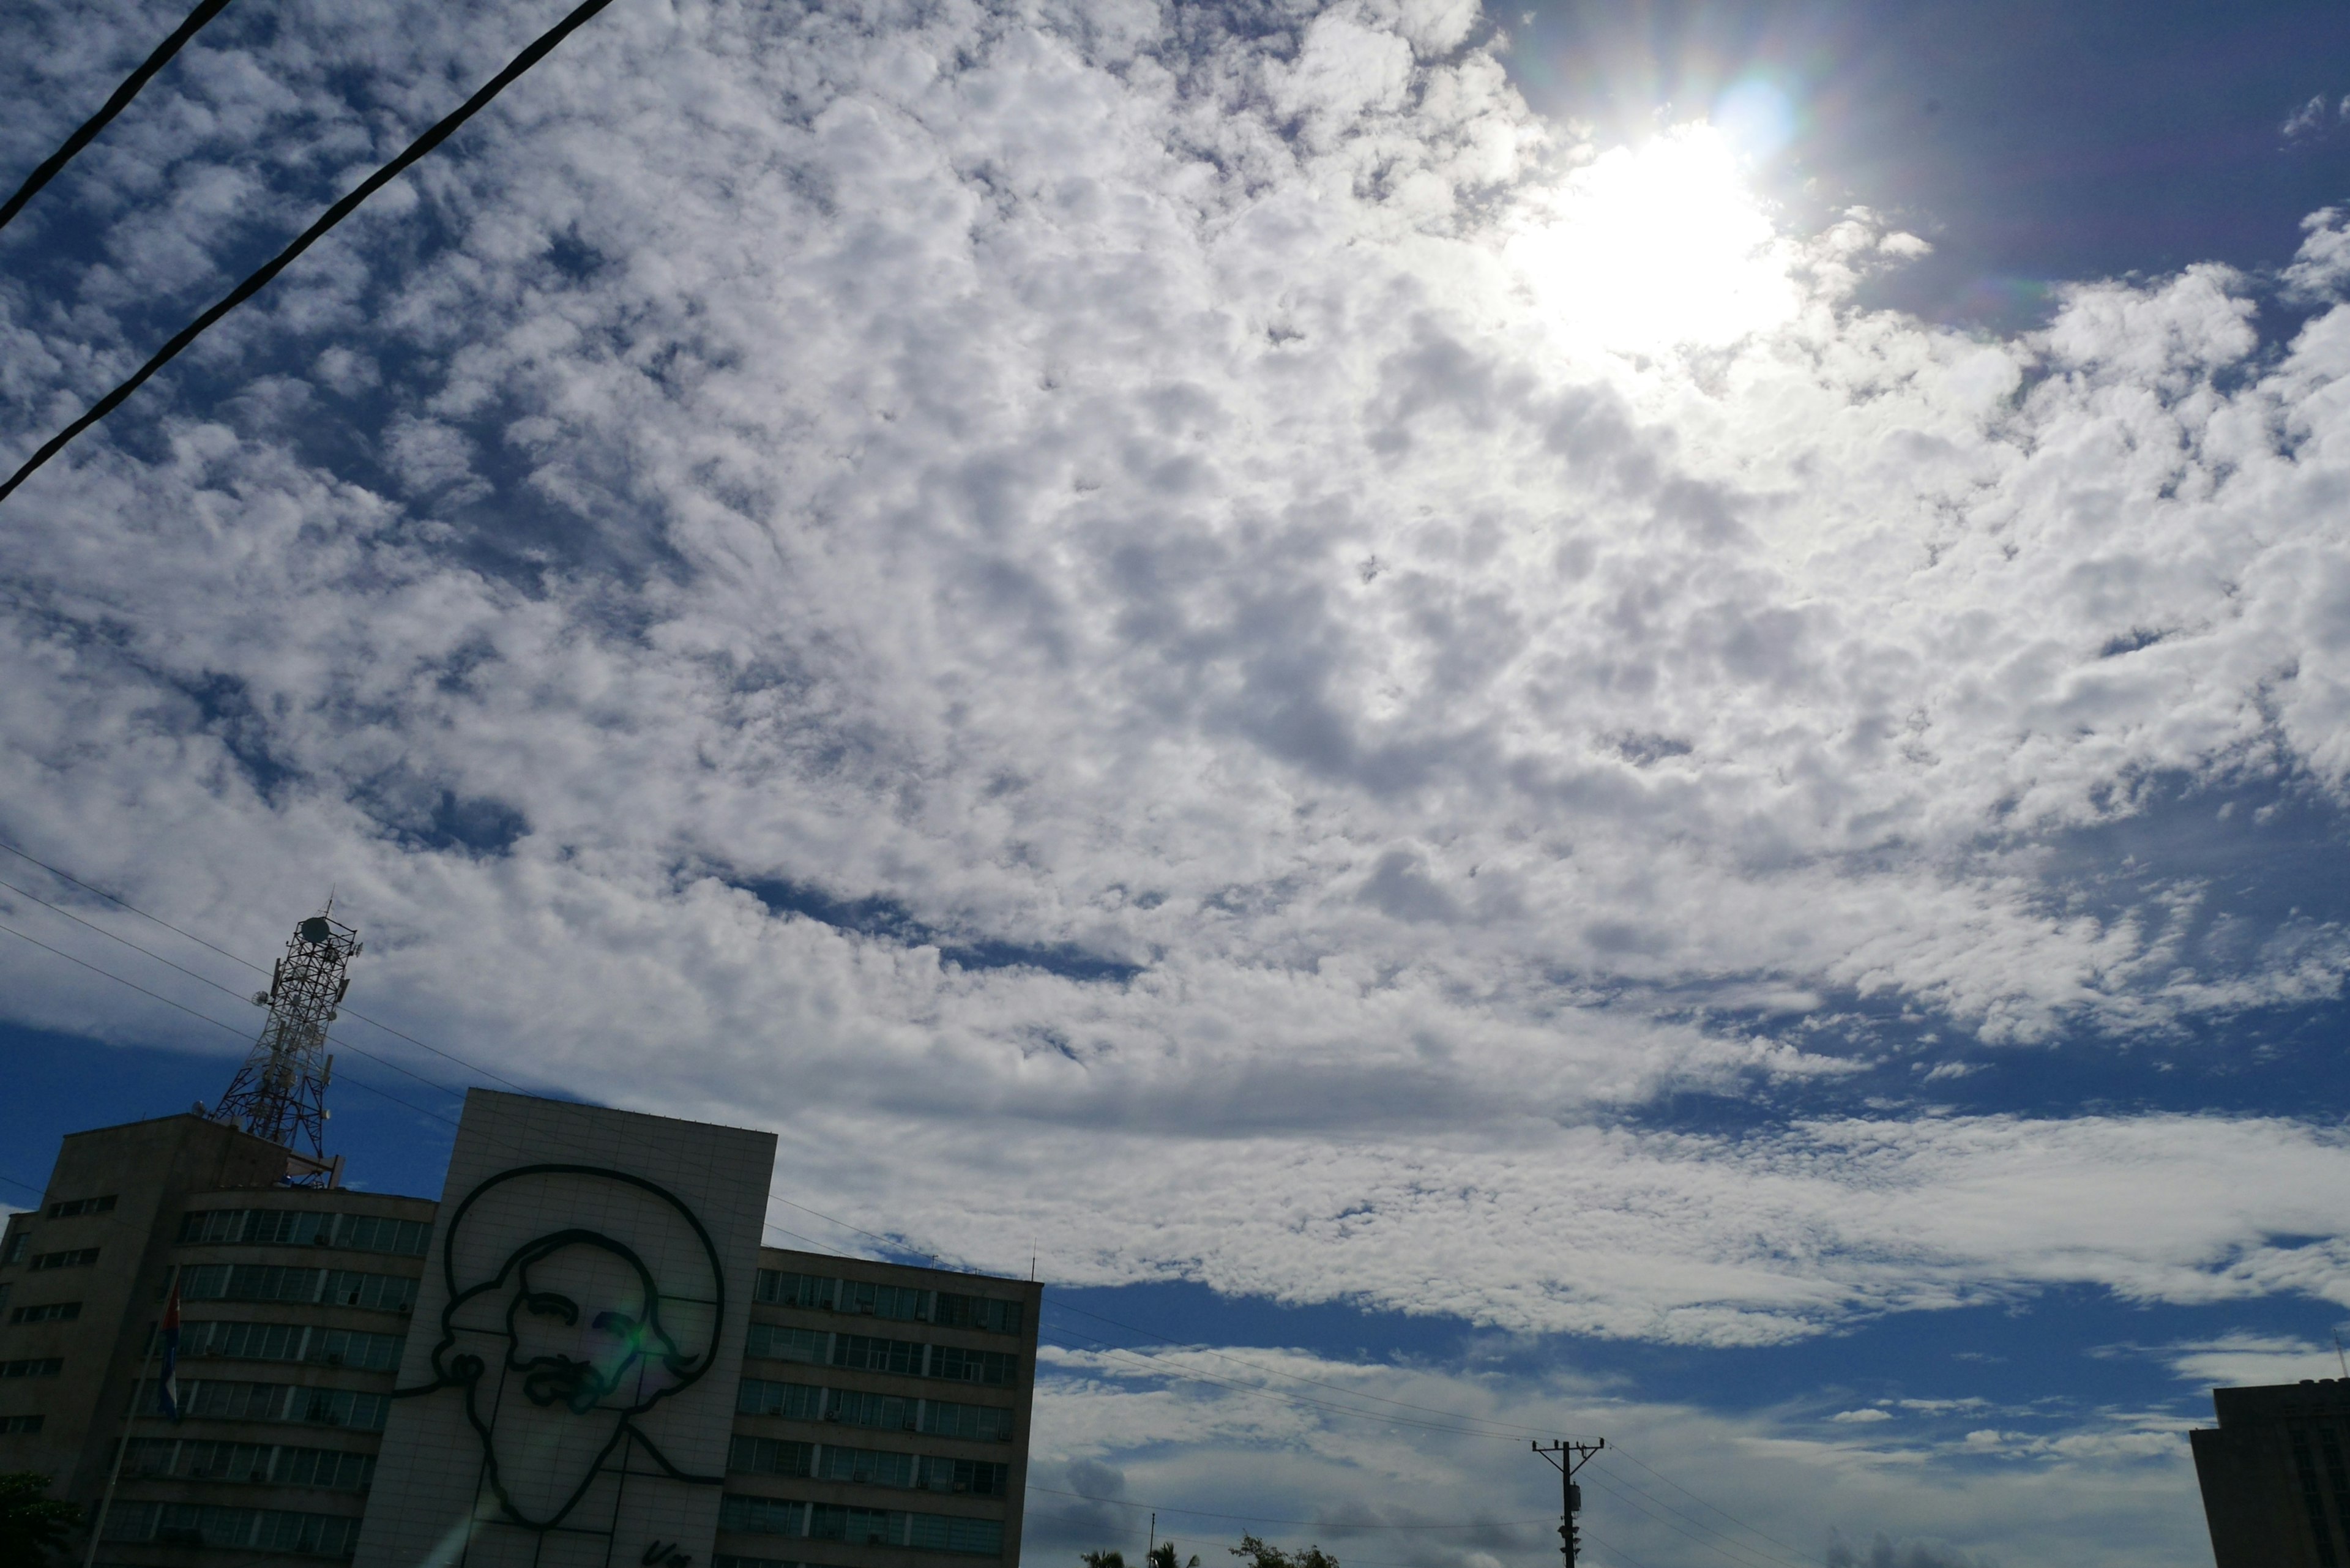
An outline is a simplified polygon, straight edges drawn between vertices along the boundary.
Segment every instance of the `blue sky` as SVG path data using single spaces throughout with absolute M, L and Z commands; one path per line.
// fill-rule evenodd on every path
M 176 932 L 13 857 L 0 871 L 0 1180 L 37 1182 L 61 1133 L 216 1096 L 257 1019 L 239 992 L 328 888 L 369 944 L 339 1045 L 335 1137 L 368 1186 L 432 1191 L 463 1085 L 488 1081 L 778 1132 L 777 1240 L 1041 1272 L 1052 1292 L 1027 1555 L 1143 1544 L 1149 1513 L 1210 1560 L 1241 1531 L 1335 1549 L 1349 1568 L 1534 1568 L 1555 1550 L 1534 1435 L 1607 1435 L 1586 1522 L 1600 1563 L 1896 1563 L 1918 1568 L 2208 1562 L 2184 1439 L 2216 1383 L 2330 1375 L 2350 1306 L 2345 799 L 2350 799 L 2350 23 L 2336 6 L 1473 6 L 1453 0 L 752 7 L 623 0 L 0 511 L 0 838 L 178 927 Z M 0 238 L 0 447 L 24 454 L 546 24 L 530 7 L 234 7 Z M 34 165 L 172 19 L 124 0 L 0 17 L 0 171 Z

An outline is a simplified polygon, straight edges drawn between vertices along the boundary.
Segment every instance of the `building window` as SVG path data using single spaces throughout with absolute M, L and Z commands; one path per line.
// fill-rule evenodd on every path
M 20 1359 L 0 1362 L 0 1379 L 13 1379 L 29 1377 L 47 1377 L 59 1376 L 62 1366 L 62 1357 Z
M 909 1376 L 920 1376 L 923 1370 L 925 1345 L 920 1343 L 846 1334 L 834 1335 L 832 1365 L 838 1367 Z
M 2320 1568 L 2340 1568 L 2334 1542 L 2334 1532 L 2329 1527 L 2319 1490 L 2316 1470 L 2313 1461 L 2306 1430 L 2298 1426 L 2289 1428 L 2291 1449 Z
M 739 1386 L 737 1410 L 742 1415 L 779 1417 L 789 1419 L 813 1421 L 824 1418 L 825 1389 L 811 1386 L 744 1377 Z
M 924 1404 L 920 1430 L 926 1434 L 978 1441 L 1008 1441 L 1012 1438 L 1014 1412 L 1009 1409 L 933 1400 Z
M 306 1363 L 373 1371 L 396 1371 L 404 1344 L 404 1336 L 278 1324 L 209 1321 L 185 1325 L 180 1351 L 183 1356 Z
M 992 1386 L 1006 1386 L 1014 1381 L 1017 1358 L 1009 1353 L 972 1351 L 952 1346 L 932 1346 L 929 1374 L 932 1377 Z
M 803 1442 L 738 1436 L 731 1440 L 728 1468 L 733 1472 L 801 1478 L 811 1475 L 812 1445 Z
M 1000 1521 L 915 1513 L 910 1517 L 907 1544 L 915 1548 L 964 1553 L 1001 1556 L 1003 1549 L 1003 1527 Z
M 109 1541 L 237 1549 L 252 1552 L 345 1558 L 353 1555 L 359 1522 L 358 1518 L 278 1511 L 191 1504 L 118 1501 L 109 1513 L 105 1535 Z
M 220 1244 L 320 1246 L 421 1257 L 426 1253 L 431 1227 L 425 1222 L 372 1216 L 297 1210 L 237 1210 L 192 1212 L 183 1216 L 179 1240 L 182 1244 Z
M 93 1266 L 99 1257 L 99 1249 L 94 1247 L 33 1255 L 30 1266 L 33 1272 L 71 1267 Z
M 903 1511 L 821 1505 L 811 1509 L 810 1533 L 812 1537 L 858 1544 L 905 1545 L 908 1515 Z
M 390 1218 L 346 1214 L 340 1217 L 336 1244 L 348 1250 L 377 1251 L 420 1258 L 426 1253 L 432 1227 L 427 1222 Z
M 16 1308 L 9 1314 L 8 1322 L 12 1324 L 19 1324 L 76 1321 L 79 1316 L 82 1303 L 75 1301 L 31 1305 Z
M 856 1427 L 910 1431 L 915 1429 L 916 1399 L 859 1391 L 836 1390 L 830 1392 L 825 1419 Z
M 10 1265 L 22 1262 L 28 1248 L 31 1231 L 26 1227 L 7 1239 L 4 1250 L 0 1250 L 0 1266 Z
M 183 1300 L 282 1302 L 347 1306 L 404 1313 L 412 1309 L 420 1282 L 404 1277 L 322 1269 L 253 1264 L 215 1264 L 185 1267 L 180 1276 Z
M 827 1277 L 763 1269 L 756 1272 L 754 1282 L 754 1300 L 765 1304 L 820 1310 L 832 1310 L 836 1298 L 836 1281 Z
M 999 1497 L 1006 1494 L 1008 1483 L 1008 1467 L 1003 1463 L 931 1457 L 923 1459 L 920 1485 L 929 1490 Z
M 840 1312 L 900 1321 L 925 1321 L 948 1326 L 1005 1334 L 1021 1333 L 1024 1308 L 1020 1301 L 764 1269 L 756 1272 L 754 1298 L 762 1304 Z
M 826 1331 L 811 1330 L 754 1323 L 750 1329 L 746 1348 L 748 1356 L 822 1365 L 827 1358 L 827 1342 L 833 1337 Z
M 391 1400 L 386 1394 L 264 1383 L 205 1379 L 181 1382 L 179 1406 L 183 1419 L 212 1419 L 298 1424 L 364 1431 L 382 1431 Z M 134 1394 L 131 1414 L 144 1416 L 160 1407 L 155 1381 L 143 1379 Z
M 932 1321 L 941 1325 L 971 1328 L 1003 1334 L 1019 1334 L 1023 1324 L 1023 1303 L 1014 1301 L 942 1292 L 938 1294 Z
M 1003 1525 L 997 1521 L 890 1511 L 818 1505 L 810 1510 L 810 1536 L 852 1543 L 891 1545 L 962 1553 L 1001 1555 Z
M 808 1507 L 806 1503 L 728 1493 L 723 1498 L 719 1523 L 722 1530 L 792 1536 L 804 1535 Z
M 0 1417 L 0 1436 L 14 1435 L 33 1435 L 41 1432 L 45 1417 L 37 1414 Z
M 930 1291 L 844 1280 L 837 1285 L 837 1311 L 902 1321 L 927 1320 Z
M 67 1218 L 88 1214 L 109 1212 L 117 1207 L 117 1194 L 56 1202 L 48 1207 L 47 1216 L 52 1219 Z
M 827 1443 L 823 1447 L 815 1472 L 816 1479 L 849 1483 L 905 1489 L 914 1486 L 916 1472 L 915 1455 L 850 1448 Z

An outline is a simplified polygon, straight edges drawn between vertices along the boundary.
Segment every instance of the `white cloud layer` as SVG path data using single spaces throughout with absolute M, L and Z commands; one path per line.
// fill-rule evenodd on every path
M 1607 1435 L 1608 1448 L 1584 1474 L 1586 1537 L 1601 1563 L 1869 1563 L 1875 1537 L 1904 1538 L 1886 1560 L 1900 1565 L 2192 1565 L 2209 1559 L 2184 1433 L 2191 1422 L 2177 1412 L 2052 1406 L 1901 1411 L 1860 1427 L 1794 1404 L 1731 1415 L 1648 1398 L 1569 1374 L 1534 1379 L 1493 1369 L 1354 1364 L 1253 1347 L 1173 1357 L 1176 1368 L 1209 1370 L 1220 1386 L 1164 1376 L 1170 1358 L 1060 1352 L 1038 1386 L 1030 1559 L 1067 1563 L 1078 1550 L 1118 1547 L 1139 1556 L 1148 1508 L 1159 1507 L 1159 1534 L 1213 1563 L 1243 1530 L 1297 1546 L 1315 1541 L 1362 1568 L 1482 1568 L 1555 1552 L 1556 1476 L 1524 1449 L 1530 1435 Z M 1395 1424 L 1336 1415 L 1332 1407 L 1393 1413 Z M 1222 1515 L 1262 1513 L 1268 1521 L 1178 1514 L 1188 1507 Z
M 1288 1299 L 1349 1298 L 1523 1327 L 1737 1344 L 2064 1282 L 2181 1302 L 2289 1290 L 2348 1301 L 2340 1137 L 2279 1119 L 1817 1116 L 1744 1138 L 1654 1130 L 1669 1097 L 1830 1085 L 1852 1065 L 1786 1020 L 1839 996 L 1948 1019 L 1990 1044 L 2075 1050 L 2340 992 L 2345 936 L 2322 914 L 2235 921 L 2201 881 L 2111 895 L 2070 859 L 2073 835 L 2185 791 L 2282 779 L 2334 809 L 2350 785 L 2350 307 L 2263 349 L 2245 280 L 2220 268 L 2074 288 L 2046 331 L 1996 342 L 1852 306 L 1857 280 L 1920 249 L 1861 211 L 1818 236 L 1780 234 L 1694 130 L 1623 153 L 1582 146 L 1527 114 L 1462 5 L 743 6 L 624 0 L 204 348 L 0 513 L 0 829 L 228 944 L 262 954 L 330 882 L 370 940 L 356 993 L 413 1033 L 579 1094 L 784 1127 L 802 1191 L 1005 1264 L 1036 1241 L 1072 1279 L 1187 1276 Z M 7 239 L 67 257 L 0 280 L 0 407 L 18 454 L 136 362 L 147 343 L 543 24 L 536 15 L 293 6 L 265 32 L 198 47 Z M 85 7 L 24 6 L 0 20 L 16 158 L 57 134 L 157 17 L 122 4 L 75 46 Z M 0 993 L 20 1023 L 151 1038 L 162 1015 L 16 943 L 0 948 Z M 2339 286 L 2338 225 L 2321 216 L 2289 281 L 2314 298 Z M 839 1147 L 899 1151 L 880 1181 L 834 1185 Z M 1651 278 L 1601 265 L 1595 234 L 1650 246 Z

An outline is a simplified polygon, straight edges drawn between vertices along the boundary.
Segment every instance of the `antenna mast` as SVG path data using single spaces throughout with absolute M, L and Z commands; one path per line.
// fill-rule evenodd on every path
M 332 1187 L 338 1184 L 341 1159 L 324 1155 L 325 1091 L 331 1078 L 332 1057 L 326 1053 L 327 1030 L 348 987 L 347 965 L 362 950 L 355 929 L 331 919 L 332 898 L 326 910 L 299 923 L 274 972 L 270 988 L 253 998 L 269 1012 L 257 1040 L 210 1116 L 288 1148 L 287 1184 Z

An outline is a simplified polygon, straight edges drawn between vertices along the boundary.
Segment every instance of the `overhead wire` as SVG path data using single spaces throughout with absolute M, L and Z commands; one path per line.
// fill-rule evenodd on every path
M 86 970 L 123 985 L 165 1005 L 203 1021 L 243 1040 L 246 1033 L 175 1000 L 149 990 L 125 977 L 59 950 L 1 922 L 0 930 Z M 349 1081 L 364 1090 L 452 1127 L 457 1124 L 451 1118 L 356 1077 Z M 399 1064 L 363 1051 L 358 1053 L 370 1060 L 407 1074 Z M 420 1077 L 419 1081 L 449 1094 L 445 1088 Z
M 165 929 L 258 974 L 270 974 L 270 970 L 215 944 L 200 936 L 134 905 L 110 891 L 88 883 L 1 838 L 0 848 L 79 888 Z M 339 1012 L 524 1094 L 529 1092 L 528 1087 L 481 1064 L 444 1050 L 373 1018 L 347 1004 L 338 1004 Z M 23 894 L 47 904 L 35 894 Z M 47 906 L 66 913 L 55 904 Z
M 1219 1377 L 1178 1366 L 1172 1367 L 1154 1358 L 1066 1328 L 1060 1332 L 1091 1342 L 1085 1345 L 1061 1345 L 1056 1348 L 1096 1351 L 1138 1364 L 1158 1376 L 1197 1382 L 1234 1391 L 1315 1408 L 1364 1420 L 1491 1440 L 1519 1441 L 1516 1438 L 1455 1426 L 1415 1420 L 1380 1411 L 1363 1410 L 1280 1390 Z
M 0 887 L 27 898 L 57 914 L 239 1001 L 249 1001 L 244 994 L 104 928 L 84 919 L 5 879 L 0 879 Z M 339 1049 L 348 1050 L 400 1073 L 442 1093 L 462 1098 L 461 1092 L 421 1075 L 388 1058 L 378 1055 L 329 1033 L 324 1037 Z
M 218 321 L 268 285 L 275 277 L 375 193 L 434 149 L 581 26 L 610 4 L 610 0 L 585 0 L 530 44 L 484 87 L 333 205 L 289 244 L 182 330 L 130 376 L 42 446 L 0 485 L 0 503 L 78 435 L 104 418 Z
M 130 73 L 99 109 L 68 137 L 54 154 L 33 171 L 0 207 L 0 228 L 5 228 L 30 199 L 48 182 L 134 99 L 149 80 L 167 64 L 192 36 L 224 9 L 230 0 L 202 0 L 184 20 Z
M 1665 1484 L 1673 1488 L 1708 1510 L 1781 1548 L 1801 1554 L 1804 1549 L 1773 1536 L 1747 1521 L 1721 1509 L 1639 1459 L 1637 1455 L 1618 1447 L 1608 1449 L 1610 1455 L 1628 1460 Z
M 1368 1394 L 1295 1373 L 1280 1371 L 1201 1345 L 1180 1342 L 1157 1334 L 1154 1331 L 1062 1302 L 1055 1302 L 1053 1306 L 1140 1334 L 1151 1343 L 1168 1345 L 1185 1352 L 1211 1355 L 1268 1376 L 1281 1377 L 1396 1407 L 1477 1423 L 1500 1429 L 1486 1435 L 1515 1441 L 1518 1437 L 1538 1438 L 1555 1435 L 1548 1429 L 1531 1428 Z
M 1424 1414 L 1449 1417 L 1452 1421 L 1473 1421 L 1503 1429 L 1482 1432 L 1450 1424 L 1433 1428 L 1489 1438 L 1515 1441 L 1522 1437 L 1552 1436 L 1548 1430 L 1489 1420 L 1427 1406 L 1366 1394 L 1298 1374 L 1284 1372 L 1204 1346 L 1176 1340 L 1148 1329 L 1058 1301 L 1048 1303 L 1056 1310 L 1074 1313 L 1144 1336 L 1149 1342 L 1214 1356 L 1265 1376 L 1326 1388 L 1345 1395 Z M 907 1244 L 901 1239 L 884 1236 L 777 1195 L 778 1200 L 853 1232 L 935 1262 L 944 1261 Z M 1095 1338 L 1093 1343 L 1097 1348 L 1112 1349 L 1107 1342 Z M 1386 1418 L 1374 1412 L 1353 1412 L 1369 1418 Z M 1221 1384 L 1225 1386 L 1247 1389 L 1248 1384 Z
M 34 895 L 27 893 L 11 884 L 0 883 L 25 897 L 30 898 L 68 919 L 161 963 L 204 984 L 208 985 L 241 1002 L 250 1000 L 242 993 L 176 963 L 120 935 L 95 925 Z M 429 1087 L 453 1097 L 463 1097 L 460 1091 L 429 1078 L 387 1057 L 381 1056 L 351 1044 L 347 1038 L 338 1037 L 329 1033 L 325 1038 L 339 1049 L 351 1051 L 369 1060 L 390 1068 Z M 197 1016 L 204 1018 L 217 1026 L 243 1035 L 244 1032 L 236 1030 L 234 1026 L 223 1023 L 193 1010 L 182 1008 Z M 156 996 L 155 992 L 146 992 L 151 996 Z M 157 1000 L 170 1000 L 157 996 Z M 173 1002 L 174 1006 L 182 1005 Z M 108 971 L 96 971 L 104 973 Z
M 37 1198 L 45 1196 L 45 1189 L 34 1186 L 12 1176 L 0 1173 L 0 1182 L 33 1194 Z
M 1243 1522 L 1305 1525 L 1327 1531 L 1391 1531 L 1503 1528 L 1549 1522 L 1547 1517 L 1526 1520 L 1496 1520 L 1431 1523 L 1353 1523 L 1334 1521 L 1262 1516 L 1179 1508 L 1172 1505 L 1112 1498 L 1100 1498 L 1031 1483 L 1027 1490 L 1078 1499 L 1096 1503 L 1148 1510 L 1192 1517 L 1214 1518 Z
M 1628 1502 L 1618 1489 L 1627 1489 L 1650 1503 L 1702 1532 L 1728 1542 L 1739 1551 L 1757 1556 L 1785 1568 L 1809 1568 L 1808 1564 L 1785 1556 L 1767 1547 L 1757 1546 L 1670 1503 L 1610 1468 L 1596 1459 L 1586 1469 L 1607 1490 Z M 1773 1539 L 1759 1530 L 1724 1513 L 1743 1530 L 1766 1542 Z
M 1671 1518 L 1654 1511 L 1617 1485 L 1620 1479 L 1587 1465 L 1578 1473 L 1590 1478 L 1593 1483 L 1620 1503 L 1738 1568 L 1809 1568 L 1804 1564 L 1749 1546 L 1717 1530 L 1712 1532 L 1730 1543 L 1727 1547 L 1681 1526 Z

